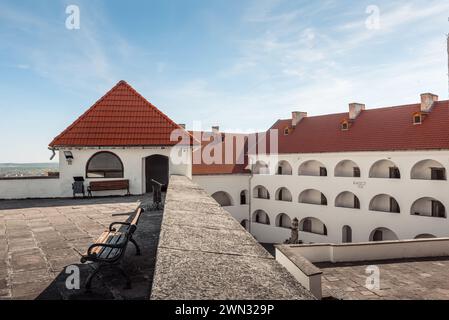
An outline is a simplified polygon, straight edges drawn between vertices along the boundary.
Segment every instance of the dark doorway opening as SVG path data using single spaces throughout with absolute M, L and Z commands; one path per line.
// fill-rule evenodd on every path
M 169 175 L 169 158 L 165 156 L 161 155 L 153 155 L 145 158 L 145 170 L 146 192 L 153 192 L 153 186 L 156 184 L 151 180 L 156 180 L 162 184 L 162 191 L 166 191 L 168 185 Z
M 373 237 L 373 241 L 383 241 L 383 232 L 380 230 L 376 230 L 374 233 Z

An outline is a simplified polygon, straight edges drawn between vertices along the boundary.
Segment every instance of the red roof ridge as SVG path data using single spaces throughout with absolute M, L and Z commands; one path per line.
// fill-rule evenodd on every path
M 104 100 L 109 97 L 110 94 L 115 91 L 118 87 L 123 86 L 129 90 L 136 96 L 141 99 L 144 104 L 150 107 L 158 114 L 162 117 L 170 124 L 174 126 L 175 128 L 180 129 L 184 132 L 186 132 L 189 137 L 193 139 L 192 135 L 186 130 L 172 120 L 154 105 L 150 102 L 138 92 L 129 84 L 125 80 L 121 80 L 109 90 L 100 98 L 87 110 L 62 132 L 53 139 L 49 146 L 54 147 L 56 143 L 59 139 L 70 131 L 80 123 L 84 119 L 89 116 L 92 111 Z
M 411 104 L 406 104 L 393 106 L 383 107 L 376 107 L 364 110 L 363 113 L 370 112 L 374 112 L 378 111 L 395 109 L 404 108 L 408 108 L 419 107 L 421 103 L 413 103 Z M 317 115 L 309 116 L 304 119 L 311 118 L 316 118 L 334 116 L 340 116 L 338 115 L 344 116 L 348 114 L 348 112 L 338 112 L 340 113 L 335 112 L 337 113 L 333 113 Z M 289 121 L 292 119 L 287 118 L 285 119 L 278 119 L 270 128 L 270 129 L 275 127 L 279 122 L 284 121 Z M 440 100 L 442 101 L 437 101 L 436 104 L 440 104 L 447 103 L 449 102 L 449 100 Z
M 134 93 L 140 98 L 144 100 L 144 102 L 150 105 L 162 116 L 168 121 L 176 126 L 180 129 L 182 129 L 187 132 L 187 131 L 178 124 L 176 123 L 171 119 L 164 113 L 160 110 L 148 100 L 144 97 L 130 85 L 125 81 L 124 80 L 120 80 L 118 84 L 123 84 L 125 85 Z

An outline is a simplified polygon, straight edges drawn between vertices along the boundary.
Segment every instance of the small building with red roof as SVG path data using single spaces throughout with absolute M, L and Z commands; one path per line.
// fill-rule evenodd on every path
M 72 184 L 74 178 L 79 179 L 84 178 L 86 186 L 98 182 L 99 188 L 106 190 L 91 191 L 98 195 L 119 194 L 126 192 L 133 194 L 142 194 L 151 191 L 154 184 L 158 181 L 165 187 L 168 183 L 169 175 L 174 174 L 184 175 L 190 177 L 192 173 L 191 158 L 192 137 L 184 128 L 174 122 L 166 115 L 142 96 L 125 81 L 120 81 L 65 130 L 53 139 L 49 146 L 51 150 L 60 154 L 60 171 L 61 191 L 62 195 L 72 194 Z M 120 180 L 126 180 L 129 185 L 129 189 L 123 190 L 107 190 L 115 187 L 108 187 L 108 181 L 113 183 Z

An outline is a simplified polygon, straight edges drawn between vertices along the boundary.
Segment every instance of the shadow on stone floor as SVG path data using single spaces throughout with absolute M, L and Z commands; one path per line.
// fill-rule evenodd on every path
M 67 266 L 56 276 L 49 286 L 42 291 L 36 298 L 38 300 L 109 300 L 140 300 L 149 299 L 151 293 L 151 289 L 154 270 L 157 247 L 162 219 L 162 211 L 145 211 L 141 217 L 134 238 L 138 243 L 141 249 L 142 255 L 136 257 L 134 246 L 129 242 L 125 255 L 122 261 L 122 266 L 131 279 L 132 283 L 132 289 L 125 289 L 126 280 L 118 273 L 116 268 L 110 267 L 106 268 L 96 275 L 92 284 L 92 292 L 88 293 L 84 291 L 84 285 L 88 276 L 93 270 L 89 264 L 74 264 L 80 269 L 80 289 L 67 289 L 66 282 L 71 272 L 66 273 Z M 130 216 L 128 220 L 132 220 L 133 216 Z
M 60 198 L 54 199 L 50 198 L 46 199 L 34 199 L 12 200 L 0 200 L 0 209 L 3 210 L 26 209 L 31 208 L 63 207 L 68 206 L 82 206 L 96 204 L 94 205 L 102 204 L 109 205 L 107 204 L 126 203 L 132 203 L 138 201 L 144 200 L 149 196 L 136 196 L 133 195 L 129 196 L 110 196 L 100 197 L 96 196 L 91 198 L 87 197 L 67 198 Z

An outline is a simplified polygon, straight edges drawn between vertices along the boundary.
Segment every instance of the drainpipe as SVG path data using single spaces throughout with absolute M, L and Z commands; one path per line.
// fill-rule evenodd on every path
M 248 209 L 249 207 L 248 217 L 249 215 L 248 224 L 248 232 L 251 233 L 251 225 L 252 221 L 251 216 L 252 195 L 252 191 L 251 184 L 253 177 L 253 170 L 254 164 L 251 164 L 250 167 L 250 171 L 249 186 L 248 192 L 249 204 Z
M 55 150 L 55 148 L 49 148 L 49 149 L 52 153 L 51 158 L 50 156 L 50 161 L 53 160 L 56 155 Z

